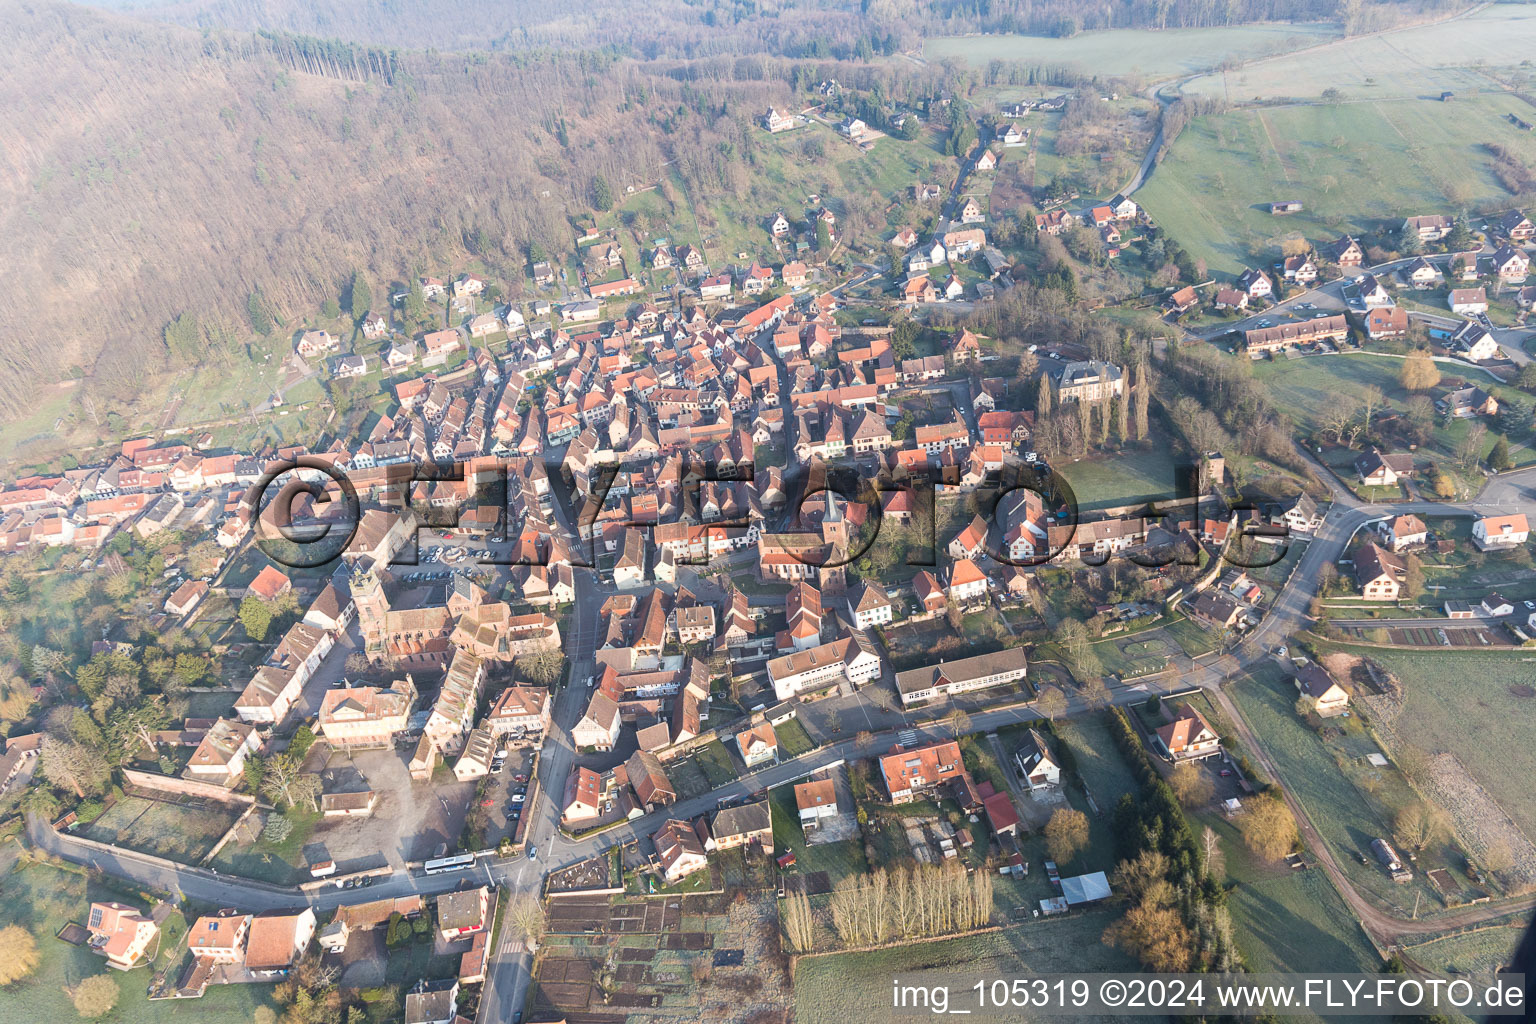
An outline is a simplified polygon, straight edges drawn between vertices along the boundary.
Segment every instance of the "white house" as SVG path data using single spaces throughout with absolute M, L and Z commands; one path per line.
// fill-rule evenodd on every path
M 891 623 L 893 615 L 893 605 L 885 593 L 878 587 L 868 582 L 862 582 L 847 593 L 847 607 L 855 627 L 860 629 Z
M 1033 793 L 1055 787 L 1060 784 L 1060 768 L 1051 755 L 1049 745 L 1045 738 L 1038 730 L 1029 729 L 1025 744 L 1013 755 L 1020 774 Z
M 827 688 L 845 680 L 856 685 L 877 678 L 881 670 L 881 659 L 860 637 L 847 637 L 842 639 L 791 653 L 768 661 L 767 670 L 778 700 L 786 700 L 800 693 Z
M 1526 515 L 1522 513 L 1508 515 L 1481 517 L 1473 523 L 1472 534 L 1474 542 L 1480 550 L 1508 550 L 1525 544 L 1529 537 L 1529 527 Z

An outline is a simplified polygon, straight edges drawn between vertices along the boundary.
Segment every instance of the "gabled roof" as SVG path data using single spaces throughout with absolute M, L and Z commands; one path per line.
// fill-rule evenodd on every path
M 1173 721 L 1159 728 L 1157 734 L 1170 752 L 1176 753 L 1189 747 L 1203 732 L 1215 736 L 1215 732 L 1197 709 L 1186 703 L 1181 707 Z

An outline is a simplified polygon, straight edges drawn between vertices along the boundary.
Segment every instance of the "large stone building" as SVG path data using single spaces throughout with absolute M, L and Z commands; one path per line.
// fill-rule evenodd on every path
M 1091 360 L 1070 362 L 1063 366 L 1058 384 L 1058 397 L 1061 402 L 1083 401 L 1094 402 L 1119 396 L 1125 387 L 1121 368 L 1113 364 Z
M 417 691 L 412 677 L 408 675 L 388 688 L 367 686 L 336 689 L 325 692 L 318 717 L 319 732 L 331 746 L 350 749 L 391 746 L 395 736 L 405 730 L 416 701 Z

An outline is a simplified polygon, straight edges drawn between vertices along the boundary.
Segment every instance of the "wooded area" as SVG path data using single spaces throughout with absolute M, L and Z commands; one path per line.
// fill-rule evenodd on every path
M 98 6 L 130 10 L 187 26 L 281 31 L 393 47 L 507 50 L 609 48 L 638 57 L 687 57 L 764 52 L 796 57 L 849 57 L 914 49 L 925 36 L 985 33 L 1018 33 L 1063 37 L 1097 29 L 1213 27 L 1260 21 L 1339 21 L 1351 33 L 1381 28 L 1402 18 L 1459 6 L 1446 0 L 1364 4 L 1359 0 L 1127 0 L 1090 4 L 1077 0 L 768 0 L 647 0 L 644 18 L 635 19 L 636 6 L 623 0 L 586 0 L 554 6 L 530 0 L 467 0 L 449 5 L 395 3 L 385 0 L 92 0 Z

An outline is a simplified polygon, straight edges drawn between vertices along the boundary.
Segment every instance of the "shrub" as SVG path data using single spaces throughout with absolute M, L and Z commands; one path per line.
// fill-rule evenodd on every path
M 267 820 L 261 832 L 262 839 L 272 843 L 280 843 L 288 839 L 293 831 L 293 823 L 286 815 L 275 815 Z

